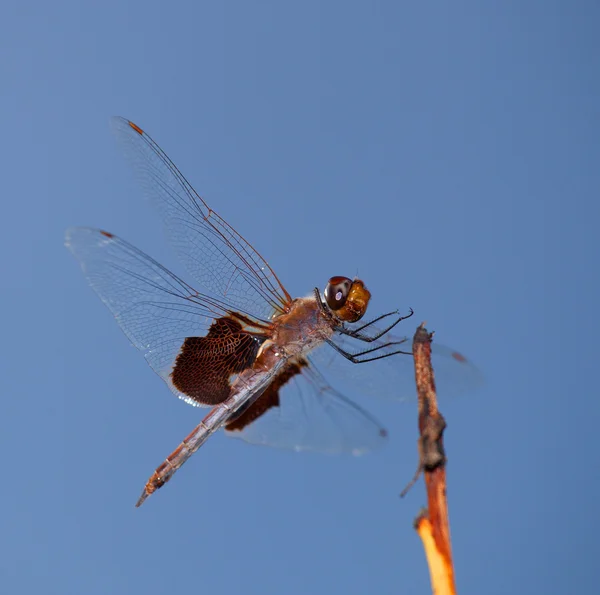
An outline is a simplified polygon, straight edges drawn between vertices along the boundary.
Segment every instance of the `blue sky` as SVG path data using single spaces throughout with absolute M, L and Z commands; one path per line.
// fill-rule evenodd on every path
M 402 501 L 397 496 L 416 467 L 416 407 L 363 396 L 359 402 L 383 421 L 391 434 L 387 448 L 361 459 L 300 454 L 255 447 L 215 435 L 169 485 L 137 511 L 133 506 L 148 476 L 199 420 L 202 413 L 179 402 L 133 349 L 89 287 L 62 242 L 65 227 L 90 224 L 117 233 L 178 272 L 183 272 L 164 238 L 159 218 L 142 196 L 109 134 L 108 117 L 117 113 L 132 119 L 149 131 L 212 206 L 258 248 L 293 295 L 304 295 L 333 275 L 361 275 L 373 293 L 371 313 L 412 306 L 440 341 L 466 353 L 486 375 L 486 386 L 474 395 L 440 402 L 448 423 L 449 503 L 457 580 L 460 593 L 563 593 L 595 587 L 600 456 L 595 433 L 600 410 L 594 374 L 598 332 L 599 51 L 597 35 L 599 8 L 594 2 L 411 3 L 399 2 L 207 3 L 109 2 L 8 3 L 0 25 L 4 231 L 0 240 L 3 257 L 0 428 L 5 484 L 0 496 L 0 577 L 7 593 L 164 593 L 188 590 L 215 593 L 427 593 L 429 580 L 422 549 L 411 522 L 426 499 L 421 483 Z

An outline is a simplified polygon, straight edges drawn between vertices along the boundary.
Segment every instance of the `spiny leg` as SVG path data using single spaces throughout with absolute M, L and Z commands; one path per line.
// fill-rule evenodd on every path
M 363 363 L 380 359 L 399 354 L 412 355 L 412 352 L 398 350 L 388 353 L 383 354 L 370 358 L 361 359 L 363 356 L 374 353 L 390 346 L 404 344 L 407 340 L 398 341 L 386 343 L 373 348 L 354 353 L 347 352 L 330 339 L 326 339 L 326 342 L 344 357 L 353 363 Z
M 394 328 L 398 323 L 411 317 L 414 313 L 411 307 L 409 315 L 400 316 L 391 324 L 386 328 L 378 332 L 372 336 L 361 333 L 362 330 L 374 324 L 384 318 L 398 313 L 397 311 L 385 314 L 371 321 L 356 329 L 349 329 L 341 325 L 335 329 L 336 331 L 361 341 L 369 343 L 377 340 Z

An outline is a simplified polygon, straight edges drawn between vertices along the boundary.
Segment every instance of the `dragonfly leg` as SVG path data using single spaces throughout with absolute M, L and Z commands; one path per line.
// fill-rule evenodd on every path
M 364 357 L 364 356 L 376 353 L 382 349 L 397 345 L 405 344 L 406 340 L 390 342 L 383 344 L 373 348 L 354 353 L 347 352 L 329 338 L 325 341 L 344 357 L 353 363 L 364 363 L 388 357 L 399 354 L 412 355 L 411 351 L 396 350 L 391 352 L 372 356 L 373 357 Z
M 411 307 L 409 314 L 402 316 L 398 316 L 394 322 L 384 329 L 379 331 L 374 335 L 369 335 L 362 332 L 362 330 L 374 324 L 384 318 L 398 313 L 397 311 L 385 314 L 365 324 L 358 328 L 349 329 L 341 325 L 335 329 L 342 334 L 346 335 L 364 342 L 370 343 L 379 339 L 395 327 L 398 323 L 411 317 L 414 313 Z

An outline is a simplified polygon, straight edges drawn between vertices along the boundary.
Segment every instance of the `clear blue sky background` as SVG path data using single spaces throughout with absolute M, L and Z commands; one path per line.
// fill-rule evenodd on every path
M 600 461 L 598 442 L 598 229 L 600 86 L 599 10 L 597 2 L 423 2 L 8 2 L 0 24 L 0 97 L 2 184 L 2 307 L 0 445 L 4 466 L 0 505 L 0 579 L 4 593 L 114 594 L 137 593 L 428 593 L 429 579 L 423 553 L 411 522 L 426 498 L 420 483 L 404 501 L 397 497 L 416 465 L 416 406 L 381 402 L 366 395 L 360 402 L 385 421 L 392 437 L 384 450 L 360 459 L 281 452 L 215 436 L 163 490 L 137 511 L 133 506 L 147 477 L 198 421 L 202 413 L 176 400 L 131 346 L 85 282 L 76 262 L 62 245 L 65 227 L 90 224 L 116 232 L 181 273 L 155 213 L 142 197 L 108 130 L 108 116 L 121 113 L 148 129 L 213 207 L 265 254 L 292 294 L 304 294 L 335 274 L 362 275 L 373 292 L 372 312 L 412 306 L 441 342 L 466 352 L 486 374 L 486 386 L 475 395 L 441 403 L 448 422 L 449 498 L 457 579 L 460 593 L 592 592 L 597 586 Z

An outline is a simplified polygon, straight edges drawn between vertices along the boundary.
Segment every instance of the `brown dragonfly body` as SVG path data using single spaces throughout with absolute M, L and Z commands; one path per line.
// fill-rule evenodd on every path
M 219 428 L 253 443 L 330 452 L 362 453 L 378 446 L 386 432 L 368 413 L 327 384 L 312 359 L 314 352 L 342 355 L 336 359 L 355 364 L 385 359 L 411 350 L 403 346 L 407 338 L 389 339 L 386 333 L 404 318 L 394 311 L 357 326 L 366 311 L 371 296 L 361 280 L 332 276 L 322 293 L 317 289 L 307 297 L 293 299 L 268 264 L 250 244 L 206 204 L 159 146 L 138 126 L 122 118 L 115 118 L 112 125 L 143 185 L 162 215 L 169 236 L 184 263 L 206 293 L 200 292 L 146 254 L 109 232 L 87 228 L 73 228 L 67 231 L 66 244 L 79 261 L 91 285 L 111 311 L 122 329 L 176 396 L 194 406 L 211 407 L 210 412 L 157 469 L 147 483 L 137 505 L 168 481 L 180 466 Z M 469 370 L 466 360 L 449 351 L 453 369 Z M 392 322 L 380 329 L 375 324 L 386 318 Z M 335 367 L 328 359 L 326 366 L 332 373 Z
M 277 316 L 266 330 L 265 339 L 249 367 L 241 372 L 229 389 L 227 398 L 213 409 L 158 468 L 148 481 L 136 506 L 140 506 L 147 497 L 167 482 L 178 468 L 205 442 L 208 437 L 223 425 L 230 431 L 239 430 L 272 407 L 279 405 L 278 393 L 275 389 L 306 365 L 302 356 L 333 335 L 332 315 L 328 315 L 314 296 L 293 300 L 289 312 Z M 364 312 L 369 298 L 369 292 L 360 281 L 354 281 L 356 299 L 348 301 L 346 311 L 351 306 Z M 177 372 L 176 364 L 173 375 Z M 241 344 L 234 339 L 233 343 Z

